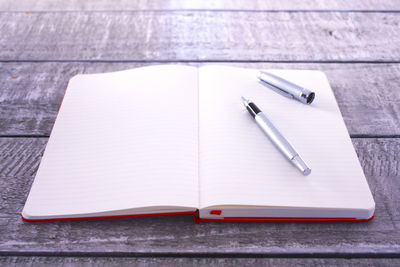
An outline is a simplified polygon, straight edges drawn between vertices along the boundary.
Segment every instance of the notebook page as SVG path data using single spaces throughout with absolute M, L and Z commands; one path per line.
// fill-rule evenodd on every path
M 205 66 L 199 70 L 199 93 L 200 191 L 201 207 L 220 205 L 249 205 L 283 207 L 370 208 L 374 206 L 373 199 L 354 150 L 333 94 L 323 73 L 314 71 L 277 70 L 272 72 L 300 85 L 314 90 L 316 94 L 314 102 L 308 105 L 286 98 L 260 84 L 256 77 L 258 70 L 218 66 Z M 258 127 L 241 102 L 241 95 L 252 100 L 269 118 L 295 148 L 312 170 L 311 174 L 305 177 L 281 155 L 271 142 Z
M 78 75 L 70 81 L 58 116 L 24 210 L 26 216 L 60 216 L 76 214 L 89 214 L 151 206 L 171 206 L 198 207 L 198 112 L 197 67 L 172 66 L 154 66 L 106 74 Z

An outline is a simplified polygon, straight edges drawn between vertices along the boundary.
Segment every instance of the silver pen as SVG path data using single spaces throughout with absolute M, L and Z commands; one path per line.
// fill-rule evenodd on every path
M 282 134 L 278 130 L 261 110 L 251 101 L 242 96 L 242 101 L 248 111 L 255 120 L 258 125 L 262 130 L 268 137 L 272 142 L 291 163 L 301 171 L 304 176 L 311 174 L 311 169 L 307 166 L 300 156 Z
M 311 104 L 315 97 L 315 93 L 305 88 L 301 87 L 282 78 L 271 73 L 263 71 L 260 71 L 258 77 L 262 84 L 267 85 L 272 89 L 277 92 L 286 97 L 295 99 L 305 104 Z

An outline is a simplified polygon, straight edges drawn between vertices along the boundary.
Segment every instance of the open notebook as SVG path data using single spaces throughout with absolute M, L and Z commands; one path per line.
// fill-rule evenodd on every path
M 210 65 L 201 67 L 161 65 L 103 74 L 77 75 L 70 80 L 64 99 L 22 214 L 24 220 L 29 221 L 179 214 L 194 214 L 196 220 L 255 221 L 344 221 L 368 220 L 373 217 L 375 204 L 329 84 L 323 72 L 299 70 L 271 70 L 276 74 L 302 86 L 312 89 L 317 95 L 310 106 L 283 97 L 258 82 L 257 75 L 259 70 Z M 257 126 L 241 102 L 242 95 L 254 100 L 257 104 L 292 144 L 312 169 L 312 173 L 305 177 L 284 158 Z

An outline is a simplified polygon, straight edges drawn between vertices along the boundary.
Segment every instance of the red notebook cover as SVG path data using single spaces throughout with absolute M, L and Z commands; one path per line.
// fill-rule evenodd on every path
M 207 222 L 366 222 L 371 220 L 374 218 L 375 214 L 369 219 L 343 218 L 324 218 L 290 217 L 226 217 L 219 219 L 212 219 L 206 218 L 202 219 L 198 217 L 198 212 L 192 212 L 191 211 L 187 212 L 159 213 L 147 214 L 127 215 L 107 216 L 88 217 L 70 218 L 63 218 L 41 219 L 26 219 L 21 215 L 22 220 L 26 222 L 33 222 L 56 221 L 81 220 L 103 219 L 118 218 L 143 217 L 157 216 L 178 215 L 185 215 L 192 214 L 195 224 L 198 224 L 202 221 Z M 214 214 L 220 213 L 220 210 L 213 210 Z
M 106 216 L 82 217 L 72 218 L 60 218 L 40 219 L 27 219 L 25 218 L 21 215 L 22 220 L 26 222 L 35 222 L 54 221 L 59 221 L 80 220 L 84 220 L 103 219 L 120 218 L 141 217 L 159 216 L 176 215 L 183 215 L 192 214 L 195 222 L 196 224 L 200 223 L 197 215 L 196 212 L 189 211 L 187 212 L 182 212 L 162 213 L 143 214 L 127 215 Z

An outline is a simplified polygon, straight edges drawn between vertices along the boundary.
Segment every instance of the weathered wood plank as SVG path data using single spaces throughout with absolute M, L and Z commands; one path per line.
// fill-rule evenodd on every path
M 3 159 L 0 163 L 0 237 L 0 253 L 16 255 L 20 253 L 56 253 L 62 255 L 96 255 L 107 253 L 122 256 L 126 255 L 137 256 L 158 253 L 174 256 L 185 254 L 211 254 L 216 253 L 237 255 L 241 253 L 251 255 L 276 255 L 295 254 L 311 256 L 315 253 L 334 255 L 362 255 L 366 254 L 377 255 L 400 255 L 400 212 L 398 208 L 400 203 L 400 160 L 398 156 L 400 149 L 400 139 L 354 139 L 353 142 L 368 180 L 376 202 L 376 217 L 373 221 L 365 223 L 203 223 L 195 225 L 190 216 L 176 216 L 77 221 L 30 223 L 23 223 L 19 216 L 37 168 L 40 157 L 47 139 L 27 138 L 0 138 L 0 146 Z
M 310 259 L 288 258 L 201 258 L 147 258 L 125 257 L 111 258 L 113 257 L 0 257 L 0 264 L 11 267 L 24 265 L 35 266 L 122 266 L 120 267 L 136 265 L 145 266 L 341 266 L 345 267 L 360 266 L 400 266 L 400 259 L 338 259 L 322 258 Z
M 2 37 L 0 41 L 0 60 L 151 60 L 180 60 L 275 61 L 309 60 L 314 61 L 341 60 L 350 61 L 400 61 L 400 50 L 397 45 L 400 41 L 400 16 L 396 13 L 343 13 L 333 12 L 329 13 L 311 12 L 206 12 L 194 11 L 166 12 L 122 12 L 40 12 L 36 13 L 12 12 L 0 13 L 0 21 Z
M 0 3 L 0 11 L 39 11 L 62 10 L 100 10 L 104 11 L 117 10 L 166 10 L 187 9 L 191 10 L 196 9 L 221 10 L 333 10 L 399 10 L 399 3 L 395 0 L 388 0 L 384 1 L 376 0 L 352 1 L 340 0 L 283 0 L 279 1 L 271 0 L 254 0 L 250 1 L 244 0 L 205 0 L 190 0 L 192 1 L 178 0 L 167 1 L 161 0 L 137 1 L 122 0 L 110 1 L 105 0 L 87 1 L 71 0 L 73 1 L 54 1 L 50 0 L 40 1 L 32 1 L 28 0 L 18 1 L 2 0 Z
M 0 94 L 0 135 L 49 135 L 53 125 L 69 79 L 77 73 L 97 73 L 115 71 L 149 65 L 138 63 L 86 63 L 72 62 L 70 63 L 0 63 L 0 79 L 2 83 Z M 336 97 L 350 135 L 400 135 L 400 90 L 395 90 L 398 86 L 398 77 L 400 77 L 400 64 L 293 64 L 285 63 L 281 64 L 261 63 L 237 63 L 232 65 L 241 67 L 264 68 L 315 69 L 324 71 L 327 75 Z

